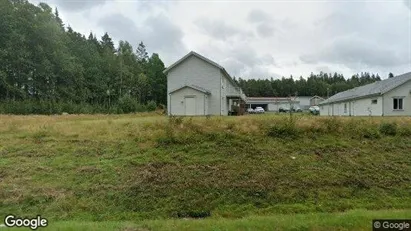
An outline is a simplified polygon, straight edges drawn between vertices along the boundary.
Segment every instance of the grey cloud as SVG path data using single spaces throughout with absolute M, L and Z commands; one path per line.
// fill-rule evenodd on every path
M 136 1 L 136 2 L 138 9 L 151 11 L 156 8 L 161 8 L 168 9 L 172 4 L 174 5 L 179 3 L 175 1 Z
M 274 73 L 270 71 L 268 66 L 256 64 L 252 65 L 247 64 L 240 61 L 234 57 L 226 60 L 222 62 L 223 65 L 228 71 L 231 75 L 245 79 L 252 78 L 268 78 L 272 77 L 274 78 L 278 78 L 281 76 L 276 73 Z
M 278 77 L 275 73 L 270 72 L 269 67 L 272 66 L 276 66 L 275 60 L 273 56 L 269 54 L 263 54 L 261 55 L 255 52 L 255 50 L 251 47 L 243 44 L 239 44 L 233 49 L 228 49 L 223 53 L 230 54 L 229 58 L 225 59 L 221 63 L 228 71 L 232 75 L 244 78 L 245 77 L 265 78 L 272 77 Z
M 50 0 L 54 3 L 59 7 L 60 7 L 65 10 L 70 11 L 80 11 L 89 9 L 95 7 L 99 5 L 103 5 L 105 4 L 107 0 Z
M 139 31 L 134 22 L 130 19 L 121 14 L 114 14 L 103 18 L 98 22 L 99 26 L 103 28 L 107 32 L 111 35 L 122 40 L 128 40 L 131 44 L 131 42 L 136 42 L 134 41 L 139 34 Z M 136 43 L 132 43 L 133 45 Z
M 404 0 L 404 2 L 403 2 L 407 8 L 411 10 L 411 0 Z
M 257 54 L 255 50 L 251 47 L 244 44 L 238 44 L 235 48 L 227 51 L 227 53 L 237 60 L 242 63 L 246 66 L 248 66 L 252 67 L 256 65 L 265 65 L 274 64 L 274 59 L 269 55 L 268 54 L 262 55 Z
M 267 23 L 262 23 L 257 26 L 257 33 L 262 37 L 270 37 L 274 35 L 275 28 L 271 25 L 270 25 Z
M 403 53 L 399 52 L 392 48 L 388 47 L 384 47 L 377 43 L 362 38 L 357 36 L 346 36 L 344 37 L 340 37 L 327 45 L 316 54 L 303 55 L 299 58 L 305 63 L 314 64 L 321 62 L 326 62 L 346 65 L 348 67 L 357 68 L 363 66 L 370 67 L 377 66 L 386 67 L 405 64 L 405 63 L 409 62 L 408 57 Z
M 164 52 L 173 53 L 177 53 L 182 51 L 185 52 L 185 47 L 182 41 L 184 35 L 180 28 L 173 24 L 170 19 L 166 18 L 164 15 L 160 15 L 156 17 L 151 17 L 146 20 L 144 24 L 149 30 L 146 36 L 145 35 L 147 45 L 151 45 L 152 47 L 160 50 Z
M 256 26 L 256 31 L 259 36 L 264 38 L 271 37 L 276 34 L 275 33 L 275 32 L 279 32 L 283 29 L 281 28 L 286 28 L 295 27 L 295 23 L 294 23 L 289 19 L 278 20 L 273 18 L 272 16 L 267 13 L 261 10 L 251 10 L 247 17 L 247 20 Z
M 271 16 L 265 12 L 261 10 L 255 9 L 251 11 L 250 12 L 247 17 L 247 20 L 250 22 L 256 23 L 263 22 L 271 21 Z
M 227 24 L 223 21 L 211 20 L 204 18 L 200 18 L 195 21 L 196 26 L 199 28 L 204 32 L 216 39 L 223 40 L 233 37 L 237 36 L 241 36 L 242 38 L 246 37 L 244 38 L 252 37 L 252 33 L 245 31 L 239 29 L 233 26 Z
M 327 66 L 318 66 L 320 67 L 316 67 L 316 72 L 333 73 L 332 72 L 332 70 Z
M 186 49 L 182 41 L 183 33 L 178 27 L 171 23 L 169 19 L 162 15 L 153 16 L 146 19 L 142 24 L 143 26 L 138 26 L 129 18 L 121 14 L 114 14 L 103 18 L 99 21 L 99 25 L 106 31 L 115 38 L 129 41 L 135 49 L 139 42 L 143 41 L 146 46 L 148 51 L 157 53 L 166 54 L 170 59 L 174 59 L 186 51 Z
M 241 73 L 245 72 L 247 67 L 246 65 L 235 58 L 229 58 L 225 60 L 221 62 L 221 63 L 230 74 L 234 76 L 240 76 L 241 78 Z
M 316 27 L 315 32 L 328 39 L 328 42 L 318 49 L 316 53 L 301 55 L 300 60 L 308 64 L 323 63 L 329 63 L 342 64 L 351 69 L 374 68 L 378 67 L 383 68 L 390 68 L 411 62 L 407 52 L 410 48 L 408 32 L 409 30 L 409 15 L 399 14 L 392 14 L 388 20 L 383 14 L 386 10 L 387 5 L 383 3 L 355 2 L 336 2 L 330 4 L 330 9 L 331 14 L 317 21 L 314 25 Z M 403 1 L 406 5 L 411 0 Z
M 260 79 L 268 79 L 272 77 L 274 78 L 274 79 L 282 77 L 279 74 L 271 72 L 268 68 L 269 67 L 261 66 L 257 66 L 248 71 L 245 77 L 248 77 Z
M 383 3 L 365 2 L 340 2 L 330 3 L 331 9 L 330 7 L 331 14 L 323 18 L 318 20 L 315 24 L 319 32 L 324 36 L 335 38 L 334 37 L 344 36 L 348 34 L 359 33 L 364 37 L 374 41 L 378 39 L 380 44 L 386 42 L 392 45 L 393 41 L 393 38 L 400 39 L 404 37 L 404 31 L 409 31 L 409 15 L 404 16 L 400 14 L 392 15 L 390 19 L 384 18 L 379 15 L 384 12 L 386 7 Z M 401 46 L 408 45 L 408 40 L 404 45 L 404 41 L 400 41 L 402 42 Z

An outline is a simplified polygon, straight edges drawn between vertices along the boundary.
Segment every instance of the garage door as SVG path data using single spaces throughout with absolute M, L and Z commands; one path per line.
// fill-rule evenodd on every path
M 185 115 L 189 116 L 194 115 L 196 115 L 196 102 L 195 97 L 186 97 L 185 100 Z

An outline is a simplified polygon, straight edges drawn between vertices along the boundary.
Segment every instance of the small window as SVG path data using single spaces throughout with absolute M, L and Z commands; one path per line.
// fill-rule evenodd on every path
M 345 103 L 344 106 L 344 113 L 347 113 L 347 103 Z
M 393 101 L 393 109 L 396 110 L 403 110 L 403 98 L 394 98 Z
M 378 100 L 377 99 L 373 99 L 371 103 L 373 104 L 377 104 Z

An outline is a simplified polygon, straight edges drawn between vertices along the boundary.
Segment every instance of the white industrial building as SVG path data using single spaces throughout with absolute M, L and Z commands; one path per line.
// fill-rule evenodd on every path
M 318 105 L 320 102 L 324 100 L 322 97 L 316 96 L 310 97 L 312 96 L 298 96 L 296 97 L 247 97 L 246 103 L 246 107 L 249 108 L 262 107 L 266 111 L 270 111 L 277 112 L 281 108 L 299 108 L 303 110 L 308 110 L 309 107 Z
M 411 72 L 397 76 L 345 91 L 339 93 L 320 103 L 320 115 L 325 116 L 411 116 Z

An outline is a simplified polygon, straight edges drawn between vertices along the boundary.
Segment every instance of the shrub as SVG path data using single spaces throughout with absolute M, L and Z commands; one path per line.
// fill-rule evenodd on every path
M 175 116 L 171 116 L 170 115 L 169 120 L 170 125 L 181 125 L 183 121 L 183 117 Z
M 325 129 L 325 132 L 330 133 L 337 133 L 341 130 L 342 126 L 342 123 L 338 118 L 334 117 L 330 117 L 332 118 L 327 118 L 323 120 L 323 125 Z
M 187 211 L 180 211 L 176 214 L 178 218 L 194 218 L 196 219 L 201 218 L 205 218 L 211 216 L 211 212 L 207 210 L 189 210 Z
M 137 106 L 135 112 L 146 112 L 147 110 L 146 106 L 141 104 L 137 104 Z
M 272 125 L 268 130 L 267 133 L 268 136 L 278 138 L 290 138 L 297 137 L 299 132 L 296 126 L 295 122 L 291 121 L 286 121 L 288 122 L 284 122 Z
M 397 125 L 394 121 L 393 123 L 381 123 L 379 129 L 380 133 L 385 135 L 394 136 L 397 134 Z
M 401 126 L 398 130 L 398 134 L 401 136 L 411 136 L 411 128 L 405 125 Z
M 377 128 L 367 127 L 360 130 L 360 135 L 362 138 L 373 139 L 377 139 L 381 137 L 379 130 Z
M 136 100 L 132 99 L 130 96 L 126 95 L 122 97 L 121 97 L 118 102 L 118 106 L 119 112 L 124 113 L 128 113 L 135 112 L 138 104 Z
M 147 104 L 147 106 L 146 106 L 148 111 L 152 111 L 156 110 L 157 106 L 156 102 L 151 100 L 151 102 L 150 100 Z

